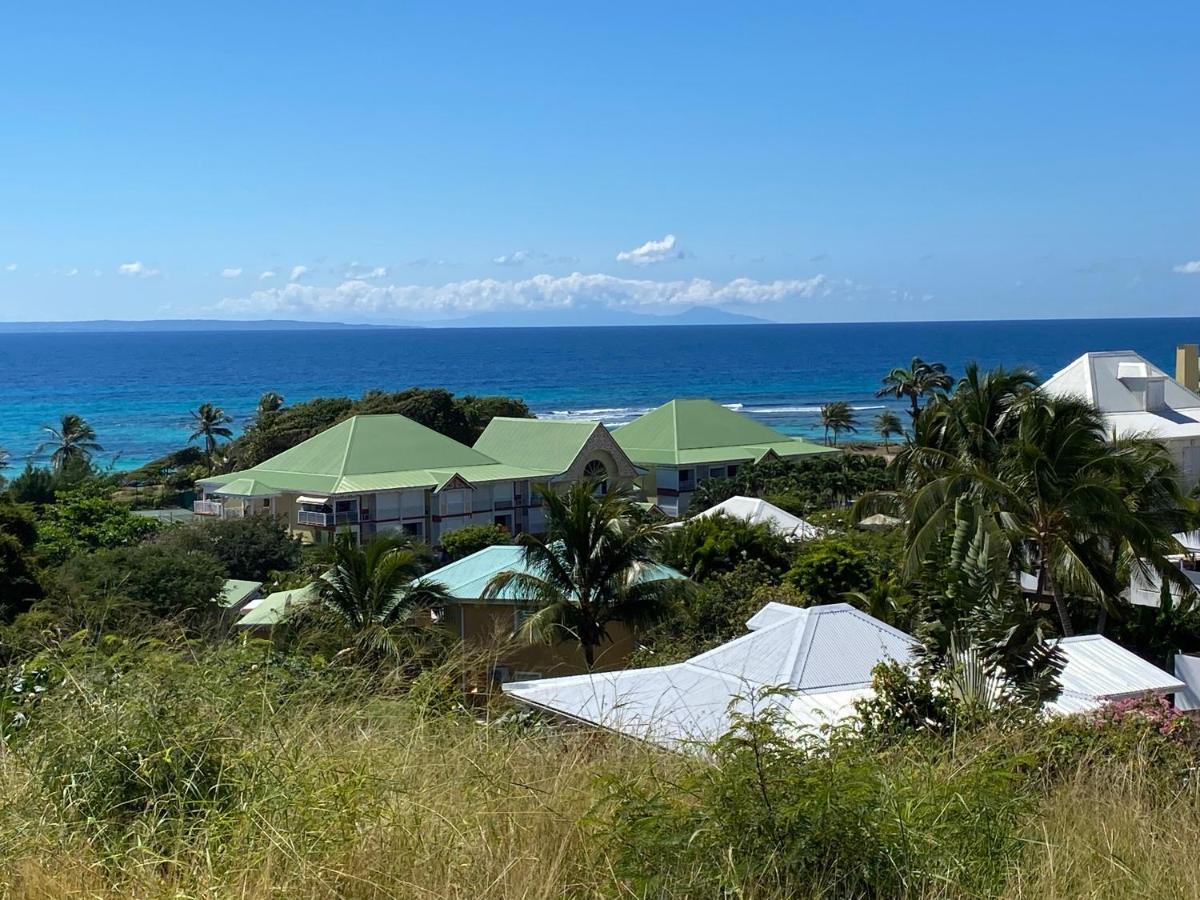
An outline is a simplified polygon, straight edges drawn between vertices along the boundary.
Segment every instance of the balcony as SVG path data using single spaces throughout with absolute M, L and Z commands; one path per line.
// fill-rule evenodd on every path
M 298 525 L 306 525 L 320 527 L 333 527 L 346 524 L 356 524 L 361 520 L 357 510 L 345 510 L 336 512 L 325 512 L 300 510 L 296 513 Z
M 209 500 L 198 500 L 193 502 L 193 511 L 196 515 L 205 516 L 212 516 L 223 517 L 223 503 L 219 501 Z

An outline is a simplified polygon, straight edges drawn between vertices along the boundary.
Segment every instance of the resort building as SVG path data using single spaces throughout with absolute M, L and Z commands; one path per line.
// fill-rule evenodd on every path
M 424 577 L 444 585 L 453 600 L 435 614 L 435 619 L 458 635 L 467 647 L 482 652 L 483 659 L 473 683 L 466 686 L 468 691 L 485 690 L 488 683 L 535 680 L 547 676 L 576 674 L 588 671 L 578 642 L 532 642 L 521 633 L 522 624 L 538 608 L 514 586 L 508 586 L 498 597 L 485 597 L 487 586 L 500 573 L 508 571 L 529 572 L 521 547 L 505 545 L 489 547 L 447 565 Z M 596 648 L 594 670 L 605 671 L 625 666 L 636 643 L 632 630 L 622 623 L 610 623 L 607 630 L 610 639 Z M 683 580 L 684 576 L 670 567 L 658 564 L 645 567 L 640 576 L 641 581 Z
M 348 531 L 361 541 L 379 534 L 402 533 L 437 547 L 443 534 L 468 525 L 498 524 L 513 533 L 542 530 L 545 525 L 536 486 L 568 484 L 583 477 L 595 477 L 601 485 L 631 481 L 638 472 L 601 424 L 497 419 L 472 448 L 400 415 L 359 415 L 346 420 L 251 468 L 198 481 L 203 497 L 194 504 L 196 514 L 228 517 L 262 513 L 280 517 L 292 532 L 311 542 L 329 541 L 335 533 Z
M 842 602 L 803 609 L 770 602 L 746 622 L 750 633 L 678 664 L 505 684 L 504 691 L 525 705 L 678 750 L 703 749 L 731 729 L 734 717 L 774 713 L 785 726 L 819 736 L 826 727 L 854 721 L 857 702 L 873 697 L 872 671 L 879 662 L 909 663 L 916 641 L 905 633 Z M 1061 694 L 1043 707 L 1046 715 L 1067 715 L 1095 709 L 1111 701 L 1149 695 L 1164 696 L 1184 692 L 1187 684 L 1100 635 L 1085 635 L 1056 641 L 1065 663 L 1058 677 Z
M 782 434 L 744 415 L 705 398 L 672 401 L 615 430 L 613 434 L 616 442 L 634 464 L 645 470 L 641 483 L 646 497 L 668 515 L 684 516 L 696 488 L 707 480 L 733 477 L 743 464 L 771 459 L 790 459 L 837 451 L 812 442 Z
M 1105 417 L 1111 433 L 1117 437 L 1140 435 L 1152 437 L 1164 444 L 1181 472 L 1184 485 L 1190 488 L 1200 480 L 1200 393 L 1200 367 L 1197 363 L 1197 344 L 1188 344 L 1177 347 L 1176 378 L 1172 378 L 1134 351 L 1087 352 L 1043 383 L 1041 390 L 1051 395 L 1081 398 L 1095 405 Z

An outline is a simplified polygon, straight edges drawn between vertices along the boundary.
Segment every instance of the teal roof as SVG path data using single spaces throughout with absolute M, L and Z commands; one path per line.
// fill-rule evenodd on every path
M 499 461 L 551 471 L 555 474 L 562 474 L 570 468 L 596 430 L 603 427 L 600 423 L 521 418 L 496 417 L 492 419 L 473 447 Z
M 316 582 L 301 588 L 276 592 L 263 598 L 249 611 L 236 622 L 238 628 L 267 627 L 277 625 L 314 600 L 318 594 Z
M 428 577 L 443 584 L 450 595 L 459 600 L 482 600 L 488 584 L 494 576 L 506 571 L 533 572 L 526 564 L 522 547 L 513 545 L 499 545 L 486 548 L 436 570 Z M 670 567 L 654 563 L 646 566 L 639 577 L 638 581 L 684 580 L 685 576 Z M 510 585 L 497 597 L 488 599 L 513 602 L 529 599 Z
M 209 486 L 223 485 L 220 491 L 246 490 L 319 494 L 339 494 L 415 488 L 435 488 L 457 474 L 470 481 L 492 481 L 542 477 L 545 473 L 532 468 L 498 463 L 495 459 L 400 415 L 359 415 L 343 421 L 252 468 L 202 481 Z
M 238 608 L 262 588 L 262 582 L 234 579 L 227 579 L 217 599 L 217 604 L 225 608 Z
M 757 460 L 772 453 L 783 458 L 838 451 L 798 438 L 790 437 L 744 415 L 707 399 L 672 400 L 615 430 L 613 437 L 633 462 L 639 465 L 684 465 L 732 461 Z

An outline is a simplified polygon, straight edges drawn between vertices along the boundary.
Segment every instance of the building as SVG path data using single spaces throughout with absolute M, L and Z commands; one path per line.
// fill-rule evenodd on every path
M 1087 352 L 1043 383 L 1041 390 L 1053 396 L 1071 396 L 1089 401 L 1104 415 L 1110 431 L 1118 437 L 1145 435 L 1162 442 L 1180 470 L 1185 486 L 1189 488 L 1200 480 L 1200 378 L 1197 362 L 1197 345 L 1190 344 L 1177 347 L 1176 378 L 1172 378 L 1134 351 Z
M 800 542 L 815 539 L 822 535 L 823 531 L 807 521 L 784 510 L 760 498 L 734 496 L 706 510 L 695 514 L 692 518 L 704 518 L 721 515 L 743 520 L 753 525 L 766 524 L 777 534 L 792 542 Z M 674 527 L 683 523 L 672 523 Z
M 531 467 L 539 471 L 553 474 L 534 484 L 534 499 L 539 487 L 557 490 L 586 479 L 593 481 L 601 492 L 632 485 L 641 473 L 602 423 L 499 417 L 491 420 L 473 448 L 502 463 Z M 544 529 L 541 507 L 533 505 L 530 510 L 527 530 L 537 534 Z
M 479 442 L 505 455 L 506 461 L 460 443 L 401 415 L 359 415 L 346 420 L 251 468 L 197 482 L 203 496 L 193 506 L 198 515 L 233 516 L 262 513 L 280 517 L 292 532 L 311 542 L 326 542 L 336 533 L 348 531 L 361 541 L 380 534 L 403 533 L 436 547 L 442 535 L 468 525 L 499 524 L 513 533 L 542 529 L 538 484 L 562 484 L 603 469 L 605 477 L 617 480 L 634 478 L 636 470 L 601 426 L 529 421 L 521 428 L 506 419 Z
M 703 748 L 730 730 L 734 716 L 773 714 L 787 728 L 818 735 L 827 726 L 853 722 L 858 701 L 873 697 L 872 670 L 881 661 L 909 662 L 915 641 L 912 637 L 844 603 L 802 608 L 769 602 L 746 623 L 750 633 L 678 664 L 505 684 L 504 691 L 521 703 L 578 722 L 604 728 L 674 749 Z M 1059 696 L 1043 708 L 1046 715 L 1065 715 L 1097 709 L 1110 701 L 1183 692 L 1187 684 L 1102 636 L 1086 635 L 1056 641 L 1064 657 Z
M 576 674 L 588 670 L 578 643 L 567 641 L 553 643 L 531 642 L 520 634 L 522 623 L 538 608 L 512 585 L 496 597 L 485 597 L 487 586 L 496 576 L 505 571 L 529 572 L 521 547 L 506 545 L 489 547 L 447 565 L 425 576 L 425 580 L 440 582 L 454 600 L 434 617 L 458 635 L 466 647 L 483 653 L 479 679 L 469 689 L 482 689 L 488 680 L 498 683 L 539 679 L 546 676 Z M 611 623 L 608 629 L 610 640 L 596 648 L 595 670 L 608 670 L 626 665 L 635 644 L 634 633 L 622 623 Z M 683 580 L 684 576 L 666 565 L 647 566 L 640 576 L 643 581 Z
M 612 437 L 634 464 L 643 469 L 642 486 L 645 497 L 671 516 L 684 516 L 696 488 L 706 480 L 733 477 L 744 464 L 771 459 L 791 459 L 837 451 L 812 442 L 782 434 L 744 415 L 706 399 L 672 401 L 615 430 Z
M 678 664 L 507 684 L 503 690 L 523 704 L 675 749 L 708 744 L 730 730 L 734 716 L 774 712 L 790 725 L 816 728 L 841 721 L 854 713 L 854 702 L 870 695 L 873 667 L 887 659 L 906 663 L 916 642 L 908 635 L 844 603 L 801 608 L 770 602 L 746 622 L 750 633 Z

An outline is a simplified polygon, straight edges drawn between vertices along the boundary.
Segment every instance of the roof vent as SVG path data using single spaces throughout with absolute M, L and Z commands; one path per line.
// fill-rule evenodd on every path
M 1145 411 L 1162 411 L 1165 407 L 1164 385 L 1166 376 L 1154 373 L 1145 362 L 1130 362 L 1118 362 L 1117 379 L 1138 398 L 1140 408 Z

